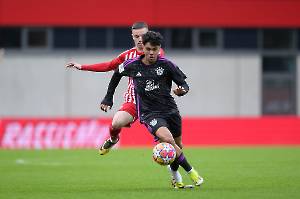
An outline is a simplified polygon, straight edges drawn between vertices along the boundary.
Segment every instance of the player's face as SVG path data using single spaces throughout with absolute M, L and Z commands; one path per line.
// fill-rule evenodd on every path
M 140 29 L 133 29 L 132 32 L 132 37 L 134 41 L 136 47 L 138 51 L 142 51 L 143 50 L 142 35 L 143 35 L 148 32 L 148 28 L 142 28 Z
M 159 46 L 155 46 L 151 45 L 148 41 L 144 46 L 143 51 L 144 51 L 146 64 L 152 64 L 156 62 L 160 51 L 160 44 Z

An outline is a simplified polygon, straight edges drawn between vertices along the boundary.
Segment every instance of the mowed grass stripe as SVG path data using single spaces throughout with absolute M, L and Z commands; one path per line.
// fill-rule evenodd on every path
M 189 161 L 205 179 L 204 185 L 200 188 L 189 190 L 175 190 L 170 187 L 170 177 L 166 168 L 151 161 L 151 148 L 137 149 L 125 149 L 115 150 L 104 156 L 99 156 L 96 150 L 46 150 L 42 151 L 22 150 L 0 150 L 0 198 L 30 198 L 34 199 L 71 198 L 150 198 L 162 198 L 166 199 L 181 198 L 220 198 L 224 199 L 241 198 L 245 199 L 262 198 L 298 198 L 300 194 L 300 147 L 288 147 L 262 148 L 257 147 L 253 148 L 188 148 L 184 150 Z M 190 180 L 183 170 L 181 169 L 185 184 L 191 184 Z

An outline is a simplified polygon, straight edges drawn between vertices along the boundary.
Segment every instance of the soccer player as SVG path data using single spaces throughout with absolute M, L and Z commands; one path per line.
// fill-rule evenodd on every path
M 176 150 L 176 160 L 170 165 L 173 172 L 176 172 L 180 166 L 187 172 L 196 186 L 200 186 L 203 182 L 203 178 L 198 173 L 188 162 L 182 151 L 181 123 L 181 117 L 174 99 L 170 93 L 173 80 L 176 83 L 178 87 L 173 91 L 176 96 L 183 96 L 189 91 L 189 87 L 185 80 L 186 76 L 178 67 L 169 60 L 163 57 L 159 56 L 161 45 L 163 38 L 158 32 L 149 31 L 142 36 L 144 54 L 139 57 L 125 61 L 124 63 L 120 65 L 118 73 L 122 76 L 127 76 L 132 78 L 136 95 L 138 114 L 141 123 L 145 125 L 150 132 L 162 142 L 167 142 L 173 145 Z
M 122 127 L 129 127 L 137 118 L 135 100 L 135 96 L 133 86 L 132 78 L 129 78 L 127 90 L 124 94 L 124 102 L 119 110 L 113 117 L 112 123 L 109 129 L 110 133 L 110 137 L 100 146 L 99 151 L 100 155 L 104 155 L 109 152 L 112 147 L 119 141 L 119 136 Z M 123 52 L 116 58 L 109 62 L 100 63 L 89 65 L 82 65 L 75 62 L 71 62 L 66 65 L 68 67 L 72 67 L 81 70 L 99 72 L 105 72 L 110 71 L 115 69 L 126 60 L 140 56 L 143 52 L 142 35 L 148 31 L 148 25 L 144 22 L 135 22 L 131 28 L 132 36 L 135 46 L 132 48 Z M 102 102 L 100 106 L 101 110 L 106 111 L 111 108 L 113 104 L 112 100 L 114 91 L 120 80 L 120 78 L 114 74 L 109 85 L 108 89 L 108 93 Z M 161 49 L 160 54 L 162 55 L 165 53 Z
M 124 95 L 125 101 L 117 113 L 113 117 L 112 123 L 109 129 L 110 133 L 110 137 L 100 146 L 99 150 L 99 154 L 104 155 L 109 152 L 112 147 L 119 141 L 119 136 L 122 127 L 129 127 L 137 118 L 136 104 L 134 91 L 133 82 L 131 78 L 129 78 L 127 90 Z M 82 65 L 75 62 L 71 62 L 66 65 L 66 67 L 74 68 L 80 70 L 99 72 L 103 72 L 110 71 L 115 69 L 126 60 L 129 59 L 134 58 L 143 54 L 143 50 L 142 35 L 148 31 L 148 25 L 144 22 L 135 22 L 131 28 L 132 36 L 135 46 L 132 48 L 122 53 L 116 58 L 108 62 L 99 63 L 90 65 Z M 114 92 L 121 78 L 115 72 L 109 84 L 107 93 L 100 106 L 101 110 L 106 111 L 112 107 L 113 103 L 112 101 Z M 172 185 L 176 188 L 176 181 L 182 186 L 182 179 L 179 171 L 172 171 L 169 167 L 172 177 Z M 162 48 L 159 53 L 160 55 L 164 55 Z

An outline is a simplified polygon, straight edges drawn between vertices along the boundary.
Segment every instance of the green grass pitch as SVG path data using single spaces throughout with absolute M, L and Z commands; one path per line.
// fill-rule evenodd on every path
M 141 198 L 158 199 L 162 198 L 167 199 L 191 199 L 195 198 L 206 199 L 249 199 L 258 198 L 287 199 L 300 198 L 300 147 L 277 147 L 271 148 L 267 147 L 241 148 L 186 148 L 185 153 L 188 159 L 205 179 L 205 183 L 200 188 L 181 190 L 171 189 L 169 182 L 170 177 L 166 168 L 151 161 L 151 148 L 135 149 L 125 149 L 115 150 L 104 156 L 98 155 L 96 150 L 47 150 L 43 151 L 21 150 L 0 150 L 0 198 L 7 199 L 81 199 L 101 199 L 105 198 L 114 199 L 130 199 Z M 190 180 L 183 170 L 180 170 L 186 184 L 191 184 Z

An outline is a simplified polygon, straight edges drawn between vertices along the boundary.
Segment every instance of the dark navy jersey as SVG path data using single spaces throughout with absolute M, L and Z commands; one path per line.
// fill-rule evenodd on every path
M 158 116 L 162 114 L 166 114 L 171 113 L 178 112 L 178 109 L 174 99 L 171 95 L 172 80 L 179 86 L 182 86 L 188 89 L 188 86 L 185 80 L 186 76 L 177 66 L 167 59 L 159 56 L 157 62 L 151 65 L 145 65 L 142 61 L 144 56 L 140 56 L 140 57 L 125 61 L 124 63 L 119 66 L 119 73 L 123 76 L 128 76 L 133 78 L 134 85 L 136 96 L 137 105 L 137 109 L 140 119 L 143 120 L 150 116 Z

